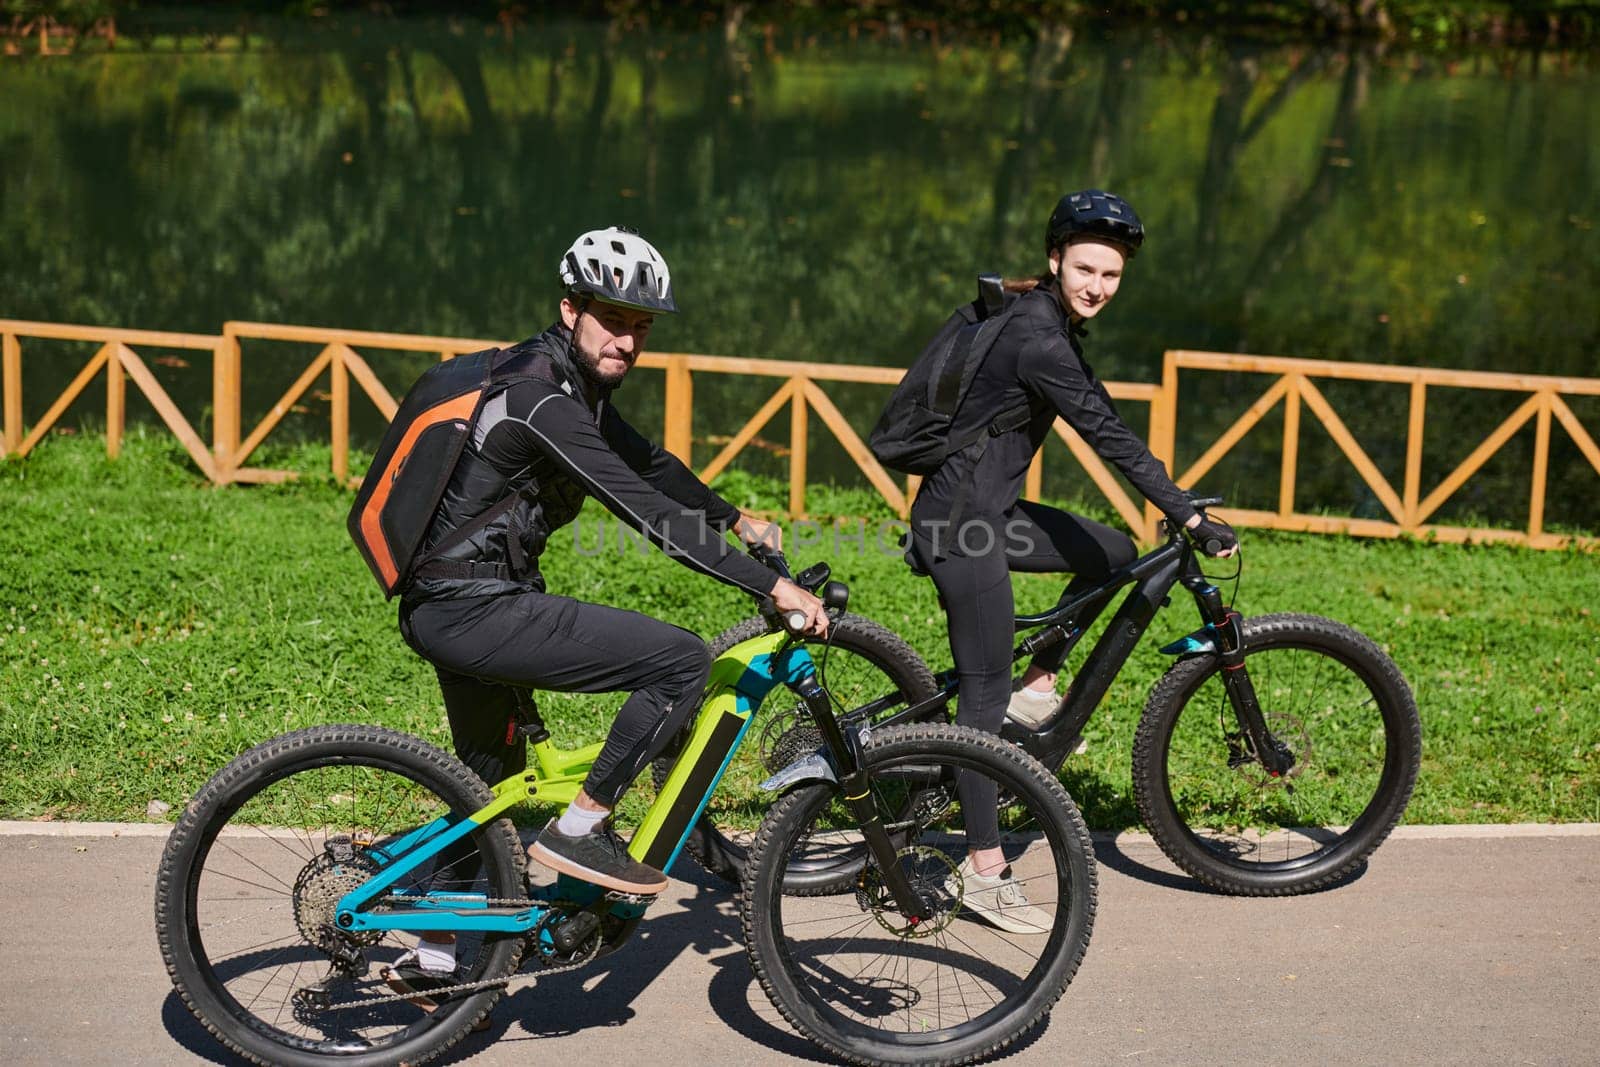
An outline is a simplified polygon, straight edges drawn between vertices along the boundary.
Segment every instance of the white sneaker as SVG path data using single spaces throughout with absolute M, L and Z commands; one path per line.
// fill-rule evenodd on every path
M 1054 690 L 1040 691 L 1025 687 L 1020 687 L 1012 693 L 1007 710 L 1007 717 L 1013 721 L 1030 729 L 1037 729 L 1047 721 L 1060 703 L 1060 698 Z
M 976 873 L 969 855 L 956 871 L 947 878 L 944 889 L 957 899 L 957 906 L 999 929 L 1018 934 L 1036 935 L 1049 933 L 1053 921 L 1048 913 L 1028 901 L 1019 882 L 1013 878 L 1009 865 L 996 876 L 988 877 Z
M 1037 730 L 1049 721 L 1061 699 L 1054 690 L 1041 692 L 1025 687 L 1020 687 L 1012 693 L 1007 710 L 1007 718 L 1032 730 Z M 1073 754 L 1083 755 L 1087 750 L 1087 741 L 1080 736 L 1072 749 Z

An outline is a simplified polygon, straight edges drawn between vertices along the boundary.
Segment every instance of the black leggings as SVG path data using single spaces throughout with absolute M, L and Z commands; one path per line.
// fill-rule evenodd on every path
M 1010 572 L 1074 573 L 1071 589 L 1087 587 L 1135 559 L 1135 544 L 1126 534 L 1091 520 L 1037 503 L 1020 500 L 1001 516 L 971 516 L 954 531 L 945 524 L 912 518 L 912 532 L 917 554 L 934 581 L 947 614 L 950 646 L 959 681 L 957 723 L 998 734 L 1010 700 L 1015 611 Z M 970 782 L 964 777 L 958 782 L 970 849 L 987 849 L 1000 844 L 993 782 Z M 1060 669 L 1066 651 L 1060 646 L 1034 658 L 1035 665 L 1051 673 Z
M 584 791 L 597 802 L 611 808 L 651 759 L 660 754 L 697 707 L 709 675 L 711 659 L 707 646 L 696 634 L 638 613 L 533 591 L 499 596 L 402 604 L 399 626 L 409 645 L 437 668 L 456 752 L 466 765 L 491 785 L 526 767 L 526 745 L 513 731 L 519 688 L 592 693 L 630 691 L 585 782 Z

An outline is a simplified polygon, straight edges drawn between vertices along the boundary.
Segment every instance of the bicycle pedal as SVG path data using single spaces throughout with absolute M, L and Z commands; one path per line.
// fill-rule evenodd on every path
M 616 890 L 606 890 L 603 895 L 603 899 L 609 902 L 624 903 L 640 905 L 646 905 L 651 903 L 657 898 L 658 894 L 646 894 L 632 893 Z

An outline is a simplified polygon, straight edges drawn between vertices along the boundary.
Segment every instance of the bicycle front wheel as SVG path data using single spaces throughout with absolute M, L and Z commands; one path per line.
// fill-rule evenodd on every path
M 1072 801 L 1052 774 L 1020 749 L 986 733 L 947 724 L 914 724 L 874 732 L 863 751 L 872 795 L 904 871 L 928 909 L 915 923 L 899 912 L 876 864 L 864 865 L 849 895 L 799 898 L 784 892 L 792 857 L 820 847 L 847 847 L 862 853 L 866 846 L 835 782 L 818 782 L 796 788 L 772 809 L 751 846 L 751 873 L 742 896 L 744 933 L 754 972 L 776 1007 L 795 1028 L 836 1056 L 860 1064 L 961 1064 L 996 1053 L 1040 1022 L 1071 981 L 1088 946 L 1096 905 L 1096 876 L 1088 833 Z M 1004 873 L 986 880 L 975 876 L 967 854 L 966 825 L 959 793 L 983 781 L 997 797 Z
M 1244 620 L 1245 665 L 1272 737 L 1293 755 L 1293 765 L 1282 777 L 1270 777 L 1248 747 L 1222 681 L 1219 657 L 1198 656 L 1175 663 L 1152 690 L 1137 730 L 1133 760 L 1133 783 L 1140 814 L 1160 847 L 1180 867 L 1214 890 L 1243 895 L 1290 895 L 1326 887 L 1348 876 L 1379 846 L 1403 814 L 1413 790 L 1421 758 L 1421 729 L 1413 696 L 1396 665 L 1369 638 L 1338 622 L 1310 615 L 1278 614 Z
M 156 907 L 157 936 L 170 975 L 181 998 L 211 1032 L 232 1049 L 257 1063 L 315 1067 L 335 1061 L 355 1067 L 424 1062 L 460 1040 L 501 994 L 496 982 L 514 972 L 523 946 L 519 936 L 458 934 L 453 984 L 487 983 L 424 1009 L 396 995 L 385 979 L 385 968 L 415 944 L 415 935 L 341 931 L 333 921 L 339 899 L 383 869 L 384 847 L 440 818 L 457 820 L 491 801 L 490 789 L 454 757 L 401 733 L 367 726 L 323 726 L 283 735 L 250 749 L 216 774 L 191 801 L 167 842 L 158 873 Z M 485 825 L 395 883 L 392 893 L 446 892 L 508 899 L 525 897 L 523 853 L 508 819 Z

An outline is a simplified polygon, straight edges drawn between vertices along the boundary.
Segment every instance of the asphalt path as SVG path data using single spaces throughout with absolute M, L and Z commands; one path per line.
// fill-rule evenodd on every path
M 1006 1061 L 1015 1064 L 1600 1064 L 1600 825 L 1505 828 L 1401 828 L 1356 878 L 1330 891 L 1285 900 L 1241 899 L 1209 893 L 1175 870 L 1147 839 L 1130 835 L 1099 842 L 1099 916 L 1085 964 L 1048 1021 Z M 174 996 L 154 941 L 153 878 L 165 832 L 160 826 L 0 824 L 0 890 L 10 917 L 0 928 L 0 1062 L 13 1065 L 236 1064 Z M 732 895 L 686 862 L 630 945 L 591 967 L 517 987 L 497 1006 L 489 1032 L 471 1036 L 442 1062 L 487 1067 L 535 1063 L 627 1067 L 818 1061 L 810 1045 L 788 1028 L 752 980 Z

